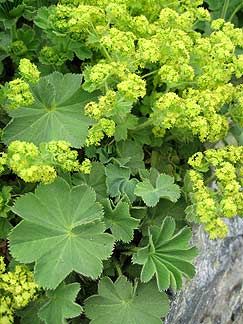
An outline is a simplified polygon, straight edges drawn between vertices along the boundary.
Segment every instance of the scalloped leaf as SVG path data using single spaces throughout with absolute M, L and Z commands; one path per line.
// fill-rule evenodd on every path
M 155 226 L 150 227 L 149 242 L 146 246 L 139 249 L 138 252 L 133 255 L 133 263 L 143 265 L 140 277 L 142 282 L 148 282 L 155 276 L 157 281 L 157 285 L 160 291 L 167 289 L 170 287 L 174 290 L 181 288 L 182 284 L 182 276 L 185 276 L 189 278 L 193 277 L 195 273 L 195 269 L 191 262 L 197 254 L 197 249 L 194 247 L 190 247 L 189 243 L 192 235 L 191 230 L 186 226 L 175 235 L 175 220 L 171 217 L 166 217 L 162 223 L 161 227 Z
M 36 85 L 32 85 L 31 88 L 35 101 L 31 106 L 25 107 L 21 107 L 9 113 L 12 119 L 8 125 L 4 128 L 3 142 L 7 144 L 15 140 L 19 140 L 31 142 L 37 145 L 43 142 L 47 142 L 53 140 L 64 140 L 70 143 L 72 147 L 79 148 L 84 145 L 89 127 L 92 123 L 90 119 L 85 116 L 83 109 L 86 103 L 96 97 L 94 94 L 90 94 L 81 89 L 81 75 L 68 73 L 64 75 L 58 72 L 55 72 L 47 76 L 42 77 Z
M 58 178 L 54 183 L 47 185 L 39 185 L 34 193 L 29 193 L 17 199 L 13 212 L 18 215 L 23 219 L 12 231 L 9 236 L 11 253 L 19 262 L 28 263 L 36 262 L 34 271 L 36 280 L 40 286 L 53 289 L 57 287 L 63 279 L 73 271 L 95 279 L 101 274 L 103 268 L 102 261 L 108 258 L 112 252 L 114 240 L 111 234 L 104 233 L 105 228 L 104 224 L 101 220 L 103 216 L 102 206 L 96 202 L 96 196 L 94 191 L 86 185 L 82 185 L 71 188 L 67 182 L 62 178 Z
M 55 324 L 66 323 L 65 319 L 73 318 L 78 316 L 82 311 L 82 307 L 74 302 L 80 289 L 80 284 L 76 283 L 66 285 L 62 283 L 56 290 L 47 292 L 47 296 L 48 300 L 39 310 L 38 315 L 42 321 L 46 324 Z
M 119 201 L 113 210 L 112 208 L 109 200 L 107 200 L 104 204 L 103 202 L 104 208 L 104 221 L 106 225 L 107 228 L 110 228 L 112 233 L 116 240 L 120 240 L 126 243 L 130 242 L 133 238 L 133 234 L 134 230 L 138 228 L 138 225 L 140 221 L 136 219 L 131 217 L 129 209 L 129 205 L 125 202 Z
M 144 179 L 142 182 L 138 183 L 135 189 L 135 194 L 143 199 L 144 202 L 147 206 L 152 207 L 156 206 L 161 198 L 163 198 L 171 201 L 172 202 L 176 202 L 180 197 L 180 189 L 178 185 L 174 184 L 174 178 L 168 175 L 164 174 L 158 174 L 160 175 L 156 176 L 156 181 L 152 181 L 151 179 Z
M 102 324 L 106 323 L 125 324 L 161 324 L 161 318 L 167 314 L 169 306 L 168 299 L 165 293 L 158 291 L 154 282 L 151 282 L 147 284 L 141 284 L 135 287 L 123 276 L 121 276 L 114 283 L 107 277 L 102 278 L 99 284 L 98 294 L 88 298 L 85 303 L 85 313 L 91 320 L 91 324 Z

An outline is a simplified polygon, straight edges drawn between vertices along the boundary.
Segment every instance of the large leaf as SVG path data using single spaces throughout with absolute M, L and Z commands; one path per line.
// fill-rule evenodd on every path
M 156 177 L 155 185 L 151 179 L 145 179 L 141 182 L 137 184 L 135 191 L 135 194 L 140 197 L 142 197 L 143 200 L 147 206 L 152 207 L 156 206 L 160 199 L 162 198 L 172 201 L 170 202 L 175 202 L 179 199 L 180 195 L 180 190 L 178 185 L 174 184 L 174 178 L 168 175 L 163 174 L 161 174 Z
M 139 249 L 137 253 L 133 255 L 133 263 L 143 265 L 141 273 L 141 282 L 149 282 L 156 275 L 157 284 L 160 291 L 170 287 L 174 290 L 179 289 L 182 285 L 182 276 L 184 275 L 187 277 L 192 278 L 195 272 L 195 269 L 191 262 L 197 254 L 197 251 L 195 247 L 190 247 L 189 243 L 191 239 L 191 232 L 189 228 L 185 227 L 176 234 L 174 234 L 175 230 L 175 223 L 174 219 L 170 217 L 166 217 L 163 222 L 161 227 L 153 226 L 150 229 L 149 242 L 146 246 Z
M 138 227 L 139 222 L 140 221 L 136 219 L 131 217 L 129 209 L 129 205 L 125 202 L 120 201 L 113 210 L 111 206 L 109 199 L 104 204 L 104 220 L 107 228 L 110 228 L 112 233 L 116 240 L 121 240 L 127 243 L 131 241 L 133 238 L 133 234 L 134 230 Z
M 161 324 L 161 317 L 166 315 L 168 311 L 168 301 L 167 296 L 163 293 L 158 292 L 156 286 L 152 281 L 148 284 L 140 284 L 137 288 L 132 286 L 124 276 L 118 278 L 114 284 L 108 277 L 102 279 L 99 284 L 98 295 L 91 296 L 86 300 L 85 307 L 85 313 L 91 320 L 91 324 L 102 324 L 106 323 L 117 324 Z
M 61 284 L 56 290 L 52 291 L 48 291 L 47 294 L 48 299 L 46 303 L 41 307 L 37 315 L 43 320 L 45 324 L 57 324 L 66 323 L 65 319 L 72 318 L 78 316 L 82 311 L 82 307 L 74 302 L 80 289 L 80 285 L 77 283 L 73 283 L 68 285 Z
M 92 98 L 91 95 L 81 89 L 81 75 L 76 74 L 67 74 L 63 75 L 58 72 L 51 73 L 51 75 L 41 78 L 38 84 L 32 86 L 32 90 L 35 101 L 30 107 L 20 107 L 10 113 L 12 120 L 6 127 L 4 131 L 3 140 L 6 144 L 14 140 L 20 140 L 32 142 L 37 145 L 43 142 L 47 142 L 53 140 L 64 140 L 70 143 L 74 147 L 79 148 L 84 145 L 88 130 L 91 121 L 84 115 L 83 110 L 85 104 Z
M 56 288 L 65 277 L 73 271 L 92 278 L 97 278 L 101 273 L 103 268 L 102 261 L 110 256 L 113 246 L 113 237 L 109 234 L 104 233 L 105 227 L 101 220 L 103 213 L 101 205 L 95 202 L 95 193 L 91 188 L 86 185 L 82 185 L 71 188 L 65 180 L 58 178 L 54 183 L 47 185 L 39 185 L 34 194 L 29 193 L 17 199 L 13 211 L 23 219 L 13 230 L 9 236 L 11 254 L 19 261 L 25 263 L 30 263 L 35 262 L 35 278 L 39 285 L 48 288 Z

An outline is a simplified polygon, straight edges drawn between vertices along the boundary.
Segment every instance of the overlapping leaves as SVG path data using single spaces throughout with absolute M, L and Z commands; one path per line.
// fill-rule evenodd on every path
M 102 208 L 100 204 L 95 202 L 95 193 L 91 188 L 86 185 L 82 185 L 71 188 L 66 181 L 60 178 L 50 185 L 39 185 L 34 194 L 30 193 L 17 199 L 13 211 L 24 220 L 13 229 L 9 237 L 11 254 L 20 262 L 29 263 L 35 262 L 35 277 L 40 286 L 48 288 L 56 288 L 67 275 L 74 271 L 86 276 L 93 278 L 97 278 L 102 272 L 102 260 L 106 259 L 110 256 L 113 246 L 113 237 L 109 234 L 104 233 L 105 227 L 101 220 L 103 216 Z
M 139 249 L 137 253 L 133 255 L 133 263 L 143 265 L 140 278 L 142 282 L 148 282 L 155 276 L 157 281 L 158 289 L 161 291 L 170 287 L 175 290 L 178 289 L 182 286 L 182 276 L 185 276 L 189 278 L 193 277 L 195 273 L 195 269 L 191 262 L 192 262 L 197 253 L 196 247 L 190 247 L 189 243 L 191 239 L 191 231 L 189 228 L 185 227 L 177 233 L 175 235 L 175 220 L 171 217 L 166 217 L 161 226 L 151 226 L 149 232 L 149 241 L 147 245 Z

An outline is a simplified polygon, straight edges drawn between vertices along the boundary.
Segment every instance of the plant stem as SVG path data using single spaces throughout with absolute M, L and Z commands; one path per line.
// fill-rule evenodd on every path
M 216 178 L 215 174 L 214 174 L 210 176 L 205 182 L 206 185 L 208 185 L 212 183 Z
M 149 76 L 156 74 L 159 70 L 155 70 L 155 71 L 150 72 L 142 76 L 142 80 L 143 79 Z
M 229 22 L 231 22 L 234 17 L 239 10 L 243 7 L 243 3 L 242 3 L 238 5 L 229 18 Z
M 137 290 L 138 284 L 138 280 L 135 280 L 133 291 L 133 296 L 132 297 L 134 298 Z
M 149 126 L 153 125 L 152 124 L 151 120 L 148 119 L 147 121 L 139 125 L 135 128 L 136 131 L 139 130 L 146 128 Z
M 221 18 L 225 19 L 226 15 L 229 5 L 229 0 L 225 0 L 221 15 Z
M 117 272 L 118 276 L 122 276 L 122 271 L 120 266 L 118 262 L 116 261 L 118 260 L 115 260 L 113 261 Z

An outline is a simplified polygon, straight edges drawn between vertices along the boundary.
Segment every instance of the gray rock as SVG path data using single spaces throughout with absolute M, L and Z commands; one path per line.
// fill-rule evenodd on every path
M 243 219 L 237 218 L 228 221 L 230 231 L 229 236 L 224 240 L 211 241 L 201 227 L 195 228 L 194 243 L 200 250 L 200 254 L 196 261 L 197 274 L 192 281 L 184 284 L 184 289 L 177 294 L 171 304 L 171 310 L 164 324 L 243 324 Z

